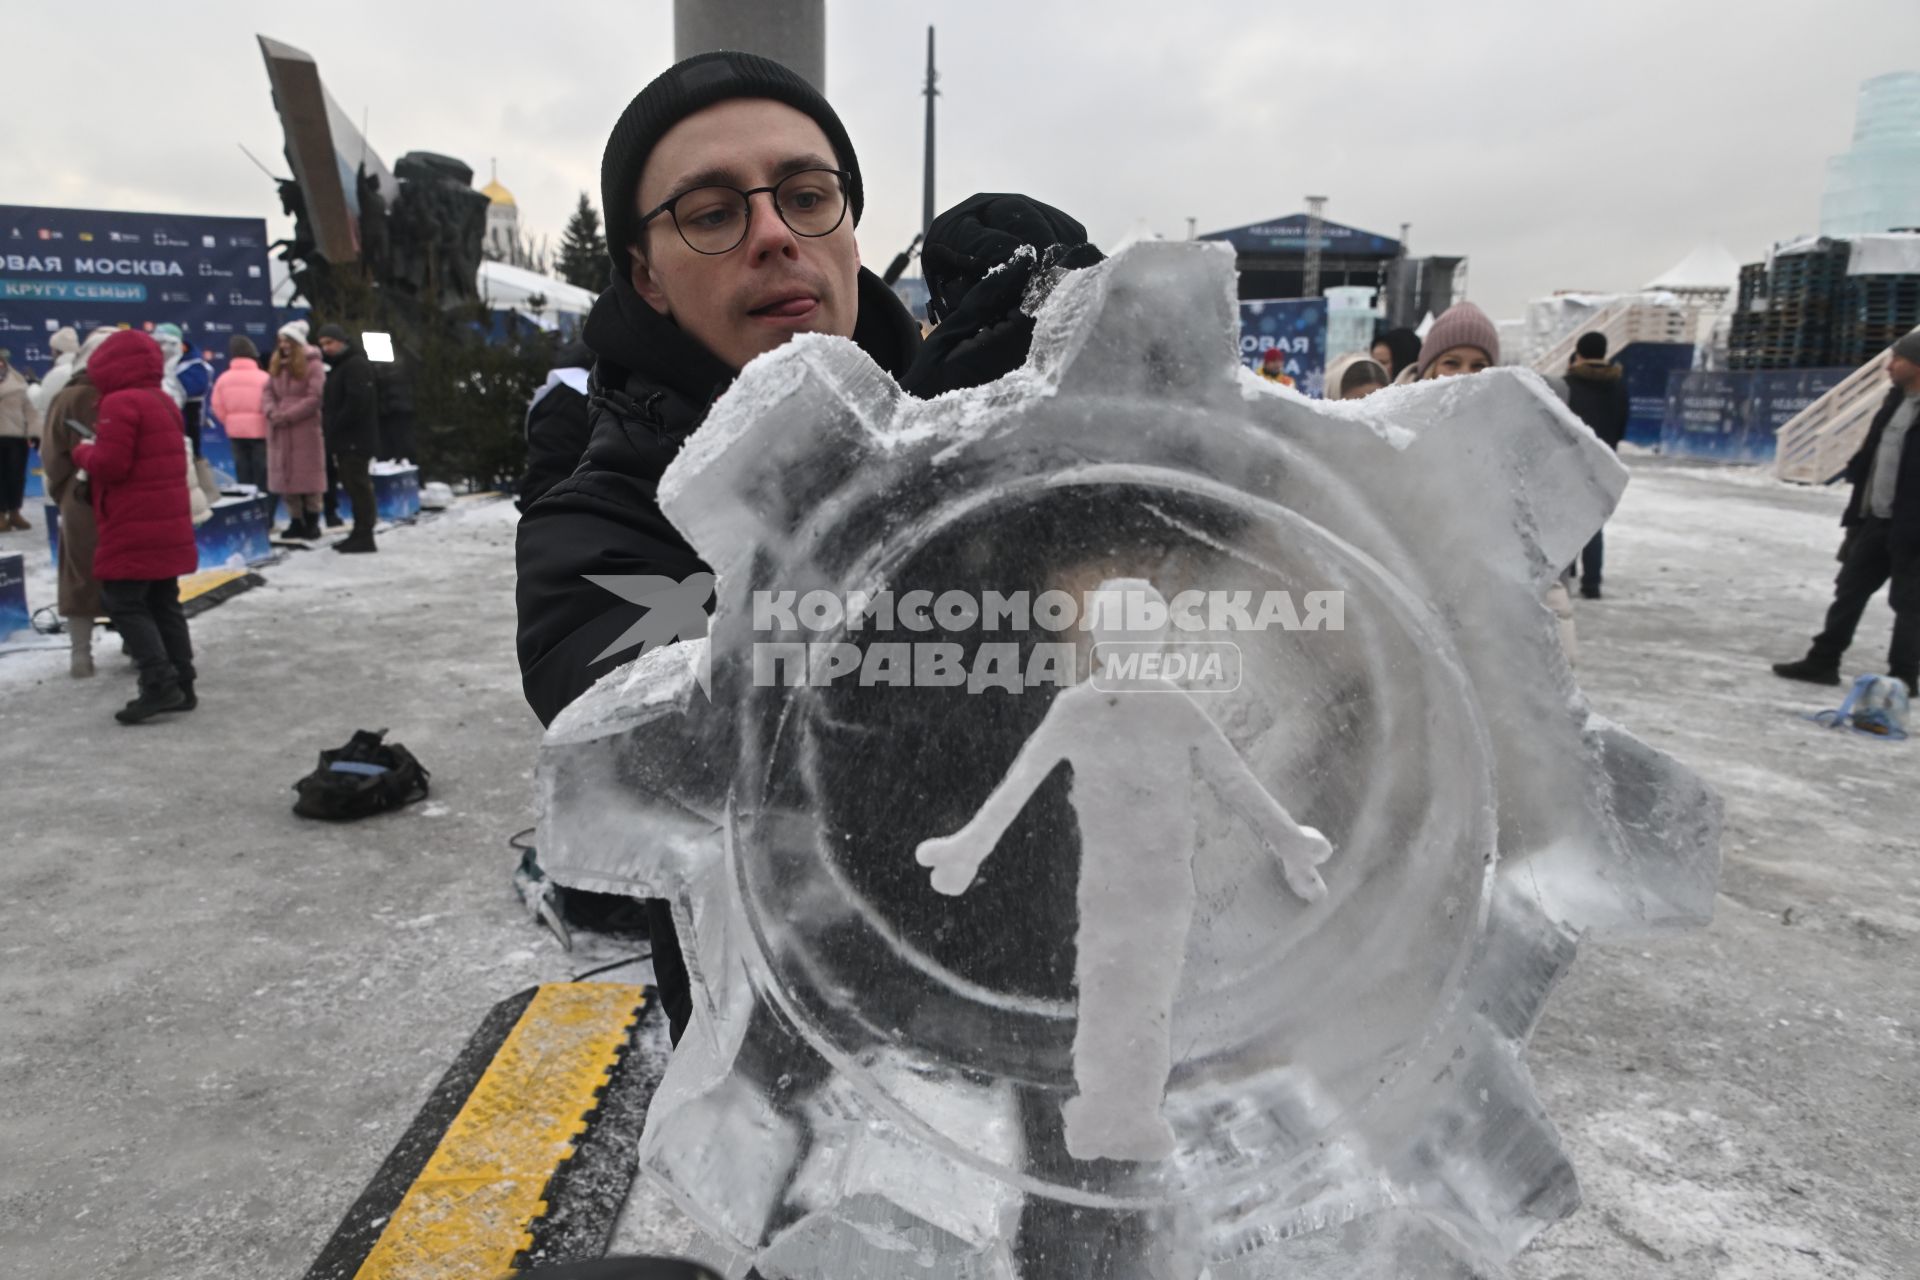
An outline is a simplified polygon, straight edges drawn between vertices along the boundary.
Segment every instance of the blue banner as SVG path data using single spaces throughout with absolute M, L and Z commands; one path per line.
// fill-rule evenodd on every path
M 272 304 L 265 219 L 134 213 L 0 205 L 0 345 L 12 349 L 14 363 L 43 376 L 54 360 L 46 342 L 59 327 L 71 326 L 80 337 L 100 325 L 148 329 L 165 322 L 181 325 L 191 344 L 222 369 L 229 337 L 239 332 L 266 351 L 278 324 Z
M 1242 363 L 1254 370 L 1261 369 L 1267 349 L 1279 346 L 1286 354 L 1284 368 L 1302 394 L 1317 397 L 1323 396 L 1329 307 L 1325 298 L 1240 301 L 1240 354 Z
M 1670 379 L 1673 372 L 1691 370 L 1695 348 L 1686 344 L 1637 343 L 1621 349 L 1616 358 L 1622 367 L 1630 404 L 1630 414 L 1625 440 L 1638 445 L 1655 446 L 1663 443 Z
M 1662 453 L 1736 463 L 1761 464 L 1774 460 L 1778 429 L 1854 370 L 1834 369 L 1720 372 L 1676 371 L 1670 375 L 1666 413 L 1659 441 Z
M 1750 429 L 1772 438 L 1783 425 L 1852 373 L 1852 368 L 1833 369 L 1757 371 L 1752 374 L 1748 418 Z
M 16 553 L 0 555 L 0 639 L 4 639 L 15 632 L 30 629 L 30 620 L 25 585 L 24 555 Z
M 1677 370 L 1670 374 L 1667 407 L 1660 440 L 1661 452 L 1673 455 L 1727 461 L 1751 461 L 1746 415 L 1749 404 L 1752 374 L 1746 372 Z
M 1305 214 L 1294 214 L 1268 221 L 1201 235 L 1200 240 L 1224 241 L 1232 245 L 1237 253 L 1259 255 L 1298 254 L 1304 256 L 1310 247 L 1310 217 Z M 1392 259 L 1400 253 L 1402 247 L 1399 241 L 1329 220 L 1322 219 L 1316 243 L 1321 250 L 1340 255 Z
M 214 505 L 210 517 L 195 528 L 199 570 L 245 567 L 271 559 L 273 554 L 270 538 L 272 499 L 257 496 L 250 498 L 226 498 Z M 57 565 L 59 553 L 59 508 L 52 503 L 44 506 L 51 562 Z
M 225 499 L 214 506 L 210 518 L 195 528 L 200 568 L 241 567 L 270 559 L 274 553 L 270 542 L 271 500 L 265 496 L 241 499 Z
M 419 472 L 417 467 L 409 467 L 402 470 L 382 473 L 376 472 L 371 477 L 375 491 L 376 509 L 379 519 L 390 522 L 414 519 L 420 512 Z

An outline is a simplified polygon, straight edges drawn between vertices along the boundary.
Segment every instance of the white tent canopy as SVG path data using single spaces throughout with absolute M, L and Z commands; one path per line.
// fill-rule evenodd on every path
M 1719 244 L 1708 244 L 1696 248 L 1681 261 L 1646 284 L 1648 290 L 1694 291 L 1719 289 L 1732 290 L 1738 285 L 1741 264 Z
M 560 315 L 584 316 L 591 308 L 596 297 L 594 293 L 557 278 L 494 261 L 483 261 L 479 268 L 477 284 L 481 299 L 492 309 L 512 309 L 527 314 L 544 328 L 557 328 Z M 537 309 L 529 304 L 536 297 L 544 299 L 544 306 Z
M 477 286 L 480 297 L 493 309 L 513 309 L 525 313 L 546 329 L 557 328 L 562 315 L 583 316 L 589 312 L 597 295 L 559 279 L 494 261 L 482 261 L 477 276 Z M 305 304 L 293 297 L 294 287 L 287 265 L 276 255 L 269 259 L 273 304 L 279 308 Z M 536 312 L 527 305 L 536 295 L 545 299 L 545 309 Z

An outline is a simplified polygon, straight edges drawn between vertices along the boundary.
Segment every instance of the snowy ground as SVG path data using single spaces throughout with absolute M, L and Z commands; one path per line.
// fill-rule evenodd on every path
M 591 965 L 527 924 L 506 882 L 507 836 L 524 825 L 537 726 L 519 698 L 512 646 L 512 507 L 492 502 L 386 535 L 375 558 L 307 552 L 267 571 L 269 583 L 195 620 L 203 707 L 179 721 L 127 731 L 109 718 L 132 684 L 108 639 L 100 679 L 69 682 L 63 652 L 0 655 L 0 832 L 7 849 L 0 917 L 0 1254 L 20 1276 L 232 1280 L 300 1274 L 492 1002 Z M 1798 655 L 1828 598 L 1840 495 L 1778 487 L 1755 474 L 1641 463 L 1610 537 L 1609 600 L 1581 608 L 1582 679 L 1596 707 L 1701 769 L 1728 800 L 1727 869 L 1713 929 L 1630 946 L 1589 946 L 1552 1004 L 1531 1051 L 1540 1088 L 1581 1169 L 1588 1207 L 1544 1237 L 1515 1268 L 1520 1280 L 1625 1276 L 1725 1280 L 1920 1277 L 1920 854 L 1915 845 L 1920 748 L 1830 734 L 1794 716 L 1837 699 L 1770 677 L 1766 662 Z M 288 785 L 360 726 L 389 727 L 435 772 L 431 803 L 346 828 L 295 819 Z M 650 1199 L 629 1213 L 620 1242 L 675 1241 L 685 1228 Z M 1889 626 L 1876 603 L 1851 671 L 1879 667 Z M 44 566 L 43 531 L 0 537 Z M 36 605 L 51 597 L 44 570 L 29 581 Z

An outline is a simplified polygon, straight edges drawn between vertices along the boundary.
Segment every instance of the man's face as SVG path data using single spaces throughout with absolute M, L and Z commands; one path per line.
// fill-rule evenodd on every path
M 345 344 L 336 339 L 322 337 L 318 344 L 323 353 L 330 358 L 337 358 L 347 349 Z
M 694 252 L 676 228 L 670 212 L 650 222 L 632 256 L 631 281 L 640 296 L 734 369 L 805 331 L 851 337 L 857 316 L 858 251 L 849 214 L 832 233 L 818 237 L 799 237 L 778 217 L 769 192 L 753 196 L 745 239 L 731 251 L 715 255 Z M 716 104 L 679 121 L 652 149 L 635 198 L 642 215 L 682 192 L 701 186 L 722 185 L 744 190 L 772 185 L 800 169 L 841 167 L 821 128 L 805 114 L 780 102 L 741 98 Z
M 1896 386 L 1910 393 L 1920 392 L 1920 364 L 1906 359 L 1898 355 L 1890 356 L 1888 371 L 1890 381 Z
M 1483 372 L 1492 365 L 1488 355 L 1476 347 L 1460 346 L 1446 350 L 1430 364 L 1425 377 L 1431 379 Z

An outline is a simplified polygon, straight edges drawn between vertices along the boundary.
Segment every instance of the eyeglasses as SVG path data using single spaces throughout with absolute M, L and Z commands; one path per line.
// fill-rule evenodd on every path
M 722 255 L 739 246 L 747 236 L 752 212 L 751 196 L 769 192 L 778 216 L 794 234 L 812 239 L 828 235 L 838 228 L 846 215 L 848 172 L 828 169 L 807 169 L 793 173 L 775 185 L 742 190 L 728 186 L 701 186 L 678 194 L 641 217 L 642 230 L 661 214 L 670 214 L 683 241 L 694 251 L 706 255 Z

